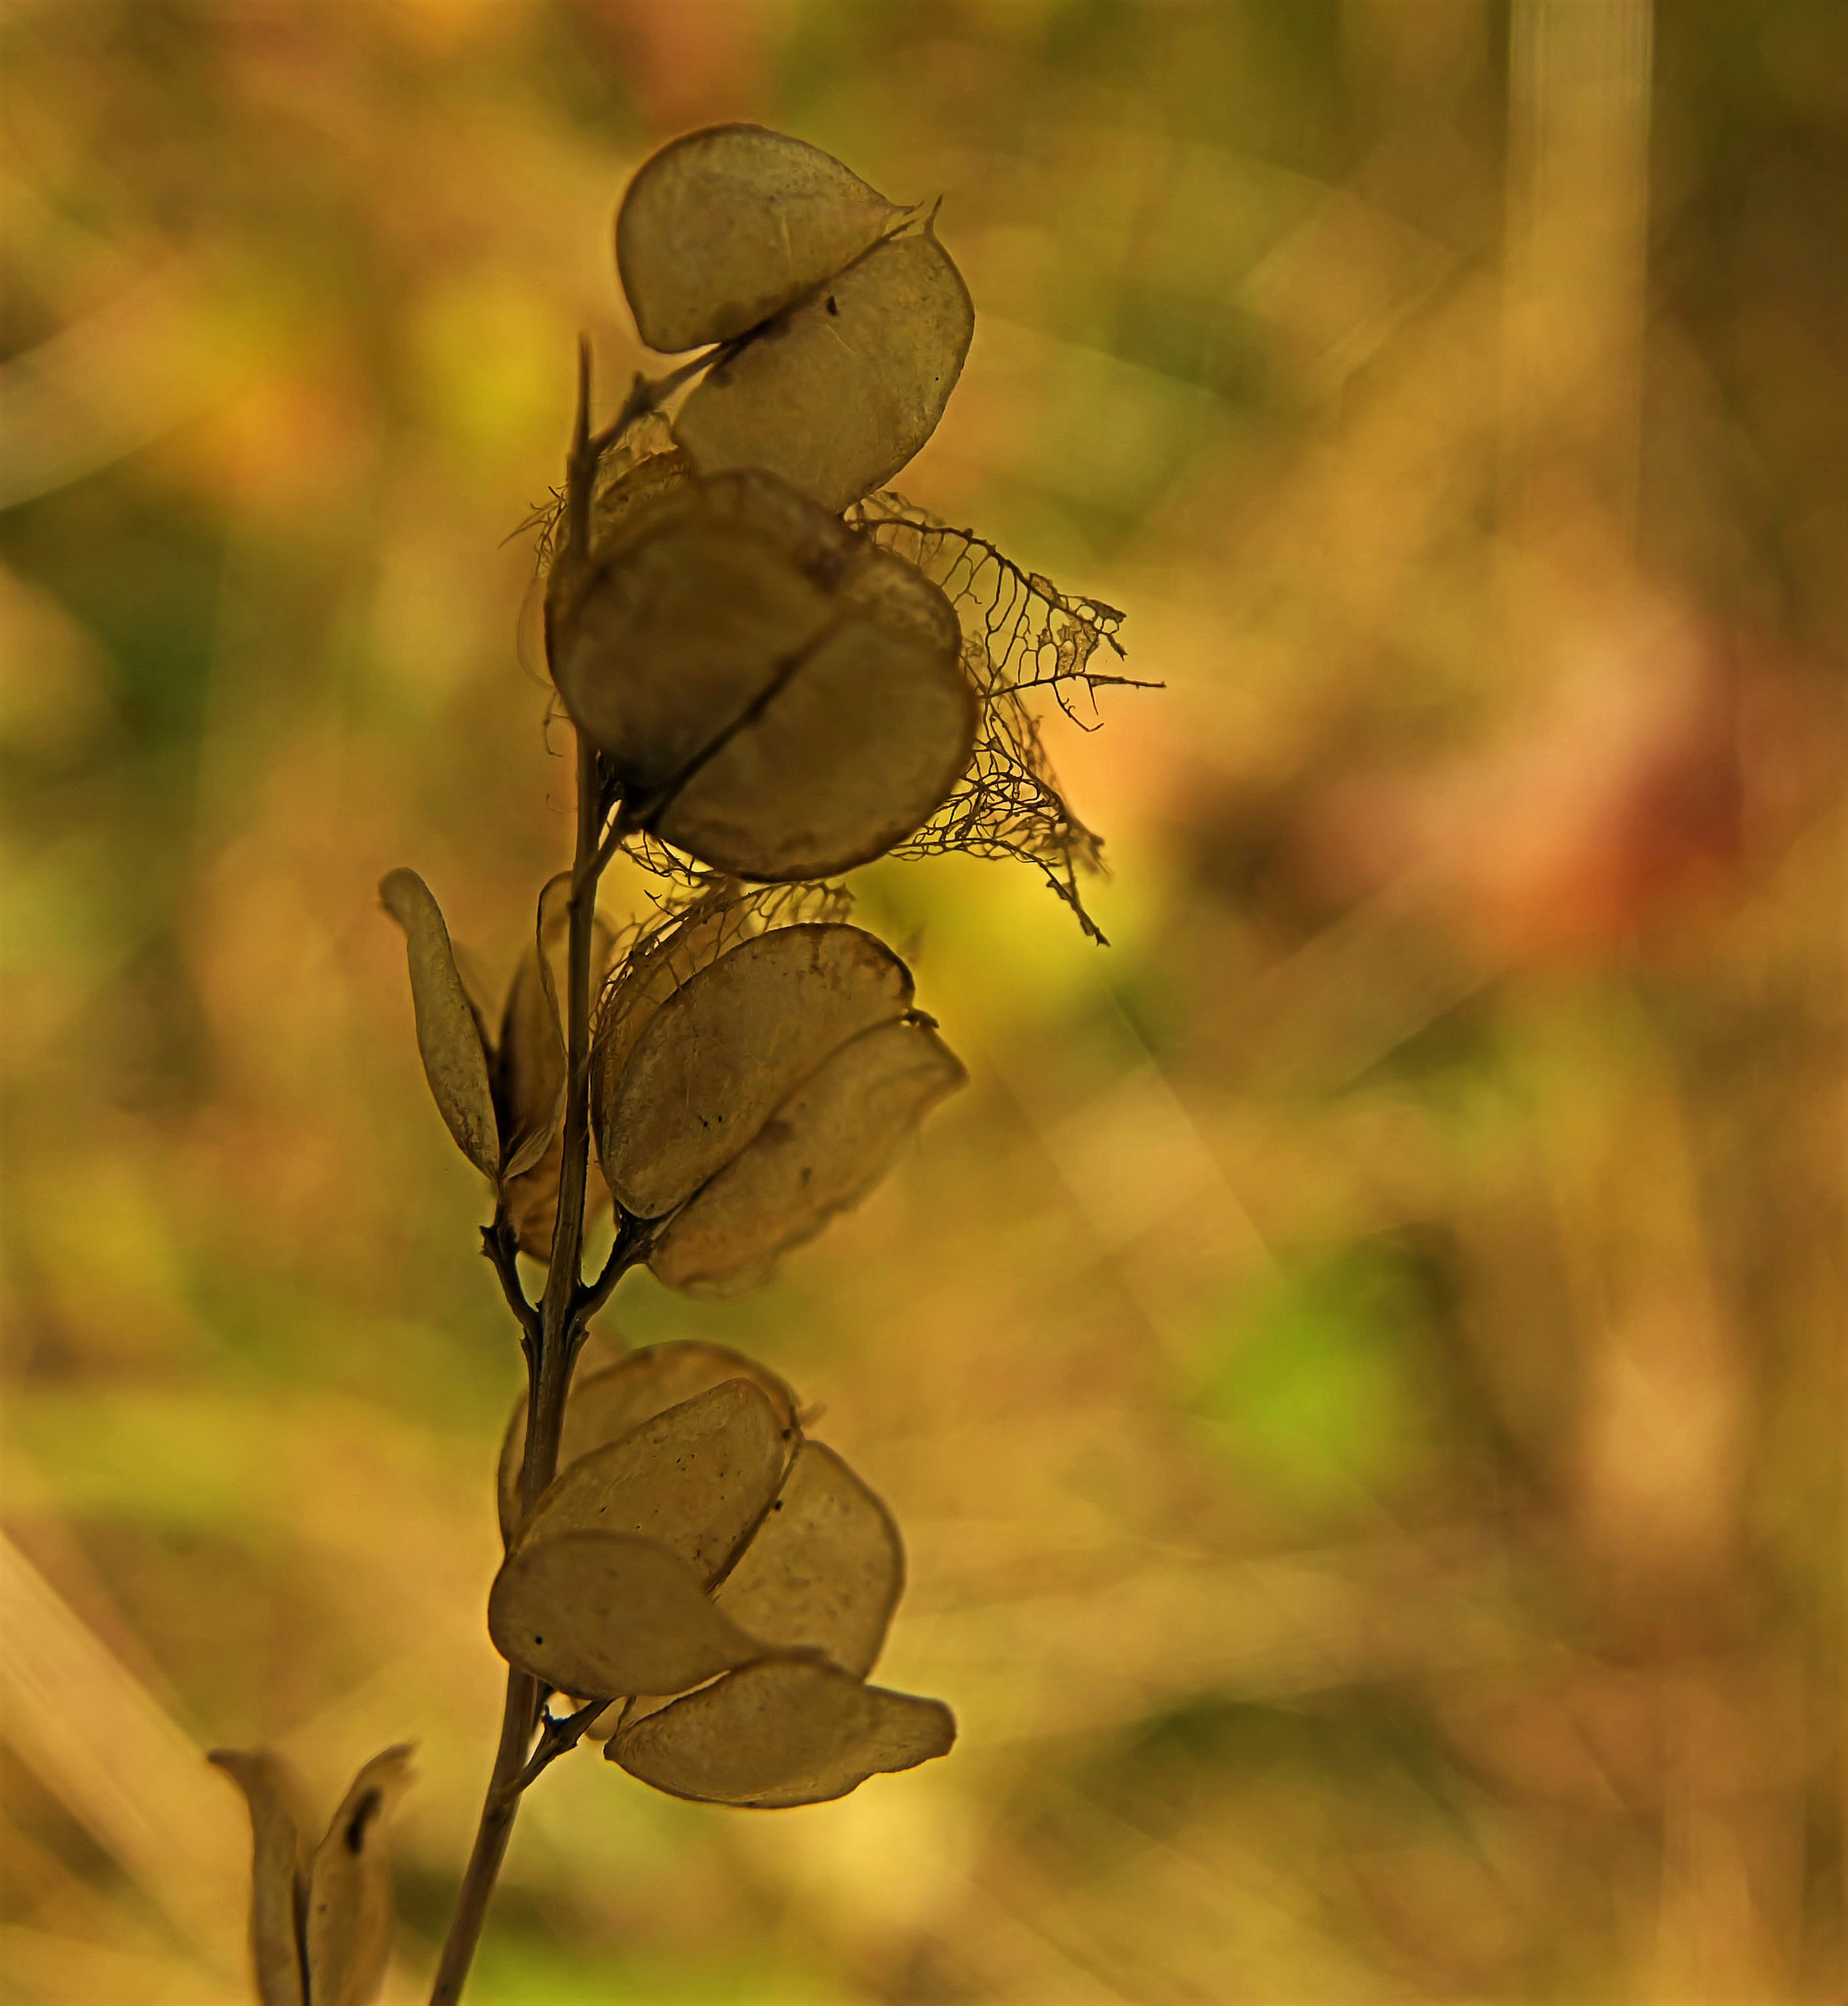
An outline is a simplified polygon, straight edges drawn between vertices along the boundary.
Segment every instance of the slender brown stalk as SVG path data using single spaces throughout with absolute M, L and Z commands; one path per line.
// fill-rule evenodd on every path
M 586 1310 L 581 1270 L 589 1146 L 589 1069 L 592 951 L 601 828 L 598 776 L 594 750 L 579 736 L 576 851 L 569 910 L 566 997 L 567 1089 L 558 1209 L 546 1283 L 530 1347 L 528 1421 L 520 1486 L 521 1514 L 527 1512 L 555 1473 L 565 1404 Z M 539 1682 L 524 1672 L 509 1670 L 499 1738 L 476 1835 L 433 1985 L 430 2006 L 453 2006 L 461 1995 L 515 1818 L 545 1696 Z

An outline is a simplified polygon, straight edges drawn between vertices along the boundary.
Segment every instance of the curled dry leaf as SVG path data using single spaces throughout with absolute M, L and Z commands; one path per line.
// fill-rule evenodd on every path
M 392 1876 L 383 1835 L 383 1818 L 410 1781 L 409 1747 L 399 1744 L 372 1758 L 357 1774 L 310 1860 L 305 1853 L 300 1790 L 291 1772 L 271 1751 L 213 1750 L 210 1759 L 232 1776 L 246 1794 L 255 1836 L 251 1935 L 261 2006 L 370 2006 L 384 1982 L 394 1920 Z
M 358 1773 L 310 1861 L 304 1931 L 309 2006 L 369 2006 L 381 1990 L 389 1961 L 394 1918 L 393 1880 L 383 1827 L 386 1813 L 410 1781 L 410 1747 L 399 1744 L 372 1758 Z
M 864 1679 L 876 1662 L 904 1585 L 904 1555 L 898 1528 L 881 1502 L 834 1452 L 816 1442 L 802 1442 L 774 1507 L 714 1598 L 720 1608 L 749 1633 L 779 1648 L 818 1649 L 842 1668 Z
M 764 1648 L 715 1608 L 694 1566 L 656 1541 L 617 1533 L 578 1531 L 515 1544 L 496 1579 L 489 1600 L 489 1629 L 496 1647 L 509 1662 L 560 1691 L 587 1696 L 619 1696 L 641 1692 L 678 1692 L 763 1655 Z
M 778 1497 L 791 1452 L 793 1435 L 771 1400 L 750 1380 L 734 1377 L 673 1407 L 619 1438 L 576 1459 L 543 1494 L 514 1543 L 514 1553 L 568 1532 L 600 1531 L 632 1535 L 662 1545 L 692 1568 L 703 1588 L 718 1578 Z
M 517 1178 L 544 1156 L 561 1122 L 566 1075 L 566 1051 L 558 1002 L 554 958 L 568 924 L 569 874 L 560 874 L 545 885 L 539 902 L 535 938 L 516 966 L 503 1009 L 494 1067 L 495 1101 L 503 1146 L 502 1177 Z
M 615 227 L 618 270 L 643 342 L 669 353 L 738 337 L 819 286 L 877 241 L 903 214 L 828 153 L 791 137 L 749 124 L 728 124 L 687 133 L 664 146 L 638 170 L 623 200 Z
M 740 878 L 783 882 L 833 875 L 877 856 L 924 823 L 953 788 L 973 745 L 977 702 L 961 665 L 962 634 L 948 599 L 913 566 L 858 537 L 767 473 L 744 471 L 677 487 L 624 520 L 586 569 L 552 595 L 547 632 L 553 677 L 567 708 L 619 773 L 645 827 L 704 862 Z
M 934 432 L 963 367 L 974 327 L 973 307 L 961 274 L 928 227 L 880 240 L 820 289 L 789 308 L 713 368 L 687 398 L 674 424 L 675 439 L 703 475 L 742 466 L 768 469 L 833 514 L 880 487 L 914 456 Z
M 557 1474 L 562 1479 L 579 1460 L 673 1408 L 729 1381 L 746 1380 L 767 1399 L 775 1414 L 779 1439 L 791 1440 L 796 1425 L 794 1395 L 777 1375 L 729 1348 L 696 1341 L 679 1341 L 643 1349 L 573 1383 L 561 1433 Z M 510 1542 L 518 1522 L 520 1472 L 525 1450 L 527 1401 L 519 1398 L 501 1444 L 498 1490 L 502 1537 Z
M 967 1081 L 963 1067 L 929 1026 L 908 1017 L 868 1029 L 841 1046 L 784 1100 L 747 1147 L 715 1174 L 674 1218 L 650 1254 L 649 1265 L 659 1279 L 678 1288 L 722 1287 L 763 1274 L 781 1254 L 814 1236 L 837 1213 L 855 1204 L 884 1174 L 899 1147 L 932 1106 Z
M 495 1178 L 499 1167 L 499 1139 L 491 1082 L 489 1055 L 456 964 L 441 910 L 424 882 L 414 872 L 402 868 L 389 873 L 380 885 L 381 902 L 405 932 L 418 1046 L 428 1083 L 444 1120 L 464 1155 L 487 1175 Z
M 605 1744 L 606 1756 L 653 1787 L 680 1796 L 750 1807 L 778 1808 L 829 1800 L 844 1795 L 873 1774 L 903 1770 L 947 1752 L 955 1740 L 955 1720 L 943 1703 L 866 1685 L 850 1674 L 821 1660 L 772 1657 L 752 1663 L 617 1731 Z
M 246 1796 L 253 1832 L 253 1867 L 249 1939 L 261 2006 L 306 2006 L 300 1920 L 307 1898 L 308 1864 L 302 1836 L 300 1786 L 281 1760 L 271 1752 L 216 1749 L 208 1758 L 231 1776 Z
M 518 1138 L 505 1144 L 499 1195 L 521 1251 L 538 1260 L 549 1259 L 563 1158 L 562 1129 L 567 1056 L 557 991 L 567 950 L 569 876 L 561 873 L 545 886 L 539 904 L 535 937 L 516 967 L 503 1011 L 501 1035 L 495 1053 L 495 1083 L 501 1134 Z M 613 936 L 599 917 L 592 927 L 592 992 L 601 988 L 613 952 Z M 586 1195 L 592 1213 L 607 1196 L 593 1184 Z
M 660 1218 L 687 1199 L 753 1138 L 792 1089 L 852 1036 L 906 1014 L 913 998 L 909 971 L 886 947 L 862 930 L 840 925 L 798 925 L 749 938 L 685 982 L 655 1011 L 637 1040 L 620 1077 L 592 1109 L 605 1178 L 621 1203 L 640 1218 Z

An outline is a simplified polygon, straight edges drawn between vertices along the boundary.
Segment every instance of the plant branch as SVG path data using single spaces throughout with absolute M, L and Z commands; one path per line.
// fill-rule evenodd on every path
M 555 1472 L 570 1376 L 583 1327 L 582 1245 L 590 1133 L 588 1086 L 591 1022 L 591 972 L 601 822 L 600 778 L 594 749 L 581 733 L 578 738 L 576 845 L 569 902 L 566 993 L 567 1077 L 559 1201 L 546 1283 L 528 1341 L 529 1388 L 525 1452 L 520 1480 L 520 1515 L 527 1514 Z M 521 1776 L 530 1763 L 544 1696 L 536 1679 L 510 1668 L 498 1743 L 473 1845 L 431 1992 L 431 2006 L 455 2006 L 461 1995 L 518 1808 Z M 583 398 L 570 470 L 574 503 L 587 464 L 580 451 L 587 437 L 588 355 L 580 373 Z
M 617 1701 L 595 1697 L 568 1715 L 558 1717 L 544 1711 L 540 1717 L 540 1740 L 527 1763 L 509 1785 L 509 1793 L 517 1798 L 558 1757 L 576 1747 L 584 1736 L 601 1714 Z
M 492 1224 L 482 1228 L 483 1253 L 493 1266 L 506 1301 L 522 1329 L 522 1344 L 529 1356 L 529 1367 L 541 1331 L 541 1316 L 538 1309 L 526 1296 L 516 1267 L 517 1240 L 504 1207 L 498 1207 Z

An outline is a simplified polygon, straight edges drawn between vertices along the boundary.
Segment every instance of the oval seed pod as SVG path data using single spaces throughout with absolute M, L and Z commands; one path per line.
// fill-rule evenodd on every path
M 637 1041 L 619 1081 L 598 1114 L 597 1134 L 604 1174 L 619 1202 L 639 1218 L 659 1218 L 679 1205 L 753 1138 L 778 1106 L 827 1056 L 859 1032 L 909 1011 L 913 984 L 904 964 L 871 934 L 850 926 L 810 924 L 781 929 L 746 940 L 693 977 L 657 1009 Z
M 708 1180 L 670 1223 L 651 1251 L 648 1264 L 658 1279 L 675 1288 L 714 1288 L 763 1278 L 780 1255 L 817 1235 L 833 1216 L 857 1203 L 883 1176 L 900 1145 L 937 1102 L 966 1083 L 966 1071 L 932 1028 L 909 1017 L 874 1027 L 844 1043 L 781 1104 L 750 1144 Z
M 973 307 L 960 272 L 928 228 L 886 238 L 715 366 L 688 396 L 674 423 L 674 437 L 702 475 L 741 466 L 768 469 L 832 514 L 884 485 L 920 451 L 934 431 L 962 370 L 974 330 Z
M 389 1961 L 395 1917 L 392 1873 L 383 1831 L 386 1813 L 411 1780 L 409 1745 L 397 1745 L 375 1756 L 359 1771 L 310 1861 L 304 1931 L 309 2006 L 370 2006 L 382 1988 Z
M 619 1697 L 635 1693 L 676 1693 L 763 1655 L 765 1649 L 716 1609 L 692 1565 L 655 1541 L 615 1533 L 578 1531 L 515 1545 L 496 1578 L 489 1600 L 489 1630 L 496 1647 L 510 1663 L 560 1691 L 590 1697 Z
M 804 1440 L 773 1507 L 713 1598 L 718 1606 L 749 1633 L 778 1648 L 818 1649 L 842 1668 L 863 1679 L 876 1663 L 904 1584 L 904 1554 L 898 1527 L 882 1503 L 834 1452 L 818 1443 Z
M 906 561 L 856 536 L 774 476 L 745 469 L 668 490 L 636 516 L 552 606 L 547 637 L 554 682 L 569 711 L 626 783 L 635 815 L 667 840 L 733 876 L 776 883 L 829 876 L 874 858 L 922 825 L 951 792 L 972 750 L 979 704 L 962 665 L 962 630 L 945 595 Z
M 746 1380 L 765 1396 L 775 1412 L 780 1437 L 795 1440 L 795 1398 L 788 1386 L 769 1370 L 731 1349 L 698 1341 L 676 1341 L 640 1350 L 615 1363 L 576 1380 L 569 1395 L 560 1442 L 556 1478 L 562 1478 L 581 1458 L 671 1409 L 729 1380 Z M 503 1437 L 498 1468 L 498 1496 L 502 1538 L 510 1543 L 519 1520 L 519 1485 L 526 1434 L 527 1399 L 521 1395 Z
M 792 1442 L 772 1402 L 748 1379 L 731 1379 L 667 1410 L 576 1461 L 543 1493 L 514 1543 L 514 1551 L 578 1530 L 611 1532 L 642 1538 L 663 1546 L 691 1567 L 704 1587 L 719 1576 L 773 1504 L 782 1484 Z
M 733 876 L 784 883 L 832 876 L 879 856 L 919 829 L 948 797 L 971 757 L 979 705 L 962 666 L 960 629 L 943 594 L 904 561 L 868 546 L 839 584 L 829 626 L 784 670 L 752 712 L 711 745 L 657 811 L 653 828 L 664 839 Z
M 605 1755 L 641 1780 L 674 1795 L 749 1807 L 780 1808 L 833 1799 L 847 1793 L 874 1774 L 903 1770 L 947 1752 L 955 1741 L 955 1719 L 941 1702 L 869 1686 L 825 1660 L 767 1657 L 619 1729 L 606 1743 Z
M 463 1154 L 490 1178 L 496 1177 L 499 1167 L 499 1139 L 491 1082 L 489 1052 L 459 974 L 442 912 L 424 881 L 413 871 L 402 868 L 389 873 L 379 886 L 381 902 L 405 932 L 418 1046 L 428 1083 L 441 1114 Z
M 852 262 L 904 215 L 835 159 L 806 142 L 754 125 L 727 123 L 683 135 L 664 146 L 639 168 L 623 199 L 615 224 L 618 272 L 644 344 L 669 353 L 734 338 L 772 316 Z
M 556 622 L 552 657 L 553 680 L 574 720 L 593 740 L 635 793 L 665 788 L 739 719 L 831 626 L 835 614 L 827 588 L 791 562 L 758 519 L 770 509 L 732 510 L 695 492 L 691 506 L 659 505 L 593 567 L 571 610 Z

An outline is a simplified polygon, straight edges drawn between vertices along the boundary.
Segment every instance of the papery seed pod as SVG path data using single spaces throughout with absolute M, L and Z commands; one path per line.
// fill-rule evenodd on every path
M 676 1288 L 727 1289 L 766 1277 L 779 1256 L 816 1236 L 832 1217 L 856 1204 L 885 1173 L 901 1145 L 935 1104 L 967 1082 L 966 1071 L 930 1027 L 911 1017 L 863 1031 L 829 1056 L 779 1105 L 749 1146 L 719 1170 L 673 1218 L 650 1252 L 650 1266 L 659 1279 Z
M 954 1718 L 943 1703 L 868 1685 L 827 1661 L 771 1657 L 749 1664 L 612 1734 L 605 1756 L 663 1791 L 689 1798 L 754 1808 L 782 1808 L 838 1798 L 875 1774 L 900 1771 L 948 1752 L 956 1734 Z
M 747 1380 L 765 1396 L 775 1412 L 780 1440 L 790 1446 L 796 1441 L 794 1394 L 779 1377 L 743 1355 L 721 1346 L 695 1341 L 677 1341 L 643 1349 L 573 1381 L 560 1437 L 555 1479 L 562 1480 L 580 1460 L 673 1408 L 730 1380 Z M 527 1399 L 522 1393 L 504 1431 L 498 1468 L 498 1496 L 503 1540 L 510 1542 L 518 1526 L 520 1475 L 526 1438 Z
M 722 1576 L 770 1507 L 782 1484 L 795 1439 L 774 1402 L 748 1378 L 733 1378 L 675 1406 L 581 1457 L 554 1478 L 518 1531 L 513 1551 L 573 1531 L 618 1532 L 658 1542 L 691 1566 L 704 1588 Z
M 765 1655 L 765 1647 L 743 1633 L 715 1607 L 690 1564 L 659 1542 L 616 1533 L 574 1531 L 517 1546 L 503 1563 L 489 1597 L 489 1631 L 497 1648 L 509 1662 L 559 1691 L 593 1697 L 617 1697 L 640 1692 L 677 1692 Z
M 600 1064 L 593 1044 L 592 1124 L 606 1180 L 624 1207 L 640 1218 L 673 1216 L 653 1244 L 649 1266 L 670 1287 L 720 1289 L 762 1278 L 782 1254 L 807 1240 L 873 1188 L 927 1111 L 966 1080 L 963 1069 L 929 1025 L 912 1012 L 910 972 L 874 937 L 851 926 L 808 924 L 782 928 L 745 940 L 696 972 L 650 1008 L 640 1032 L 619 1018 L 608 1028 L 619 1059 Z
M 715 1602 L 743 1629 L 774 1647 L 818 1649 L 855 1676 L 865 1677 L 876 1664 L 904 1585 L 905 1564 L 900 1531 L 884 1504 L 833 1451 L 817 1442 L 803 1441 L 771 1510 L 715 1595 Z
M 877 856 L 920 827 L 951 791 L 972 748 L 978 704 L 961 665 L 961 630 L 944 595 L 902 559 L 876 549 L 768 474 L 742 471 L 678 487 L 625 520 L 547 614 L 553 679 L 568 709 L 627 787 L 633 814 L 668 841 L 717 869 L 746 880 L 787 882 L 830 876 Z
M 932 437 L 961 373 L 973 334 L 974 309 L 959 270 L 927 226 L 878 242 L 821 290 L 784 311 L 714 367 L 688 396 L 674 423 L 674 436 L 700 474 L 746 466 L 767 469 L 832 513 L 884 486 Z
M 834 1051 L 860 1032 L 906 1016 L 914 994 L 908 969 L 879 940 L 859 929 L 833 924 L 783 928 L 746 940 L 683 983 L 654 1013 L 592 1117 L 604 1174 L 622 1205 L 640 1218 L 659 1218 L 674 1210 L 751 1141 L 782 1101 Z
M 674 352 L 735 338 L 773 316 L 853 262 L 905 215 L 834 158 L 803 141 L 753 124 L 727 124 L 687 133 L 666 144 L 639 168 L 624 196 L 615 226 L 618 271 L 643 342 L 660 352 Z

